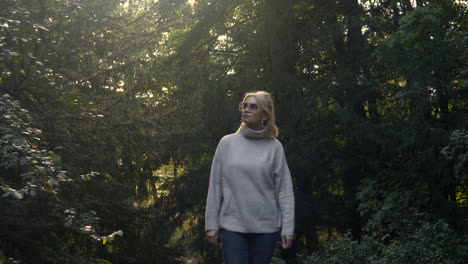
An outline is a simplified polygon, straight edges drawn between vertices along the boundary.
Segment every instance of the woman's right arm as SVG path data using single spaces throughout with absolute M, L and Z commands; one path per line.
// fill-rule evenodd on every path
M 222 182 L 221 177 L 222 159 L 221 155 L 222 151 L 222 144 L 223 140 L 221 140 L 218 145 L 213 159 L 211 168 L 209 184 L 206 206 L 205 219 L 205 231 L 217 231 L 219 228 L 219 212 L 223 196 L 222 195 Z
M 214 246 L 217 246 L 218 242 L 219 232 L 214 230 L 211 230 L 206 232 L 206 235 L 208 242 Z

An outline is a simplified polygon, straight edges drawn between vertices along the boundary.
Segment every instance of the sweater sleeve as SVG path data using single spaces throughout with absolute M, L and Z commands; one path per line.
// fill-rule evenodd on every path
M 288 235 L 292 236 L 294 232 L 294 218 L 295 203 L 291 177 L 284 152 L 283 146 L 280 144 L 276 151 L 275 156 L 275 180 L 278 203 L 281 211 L 281 216 L 282 224 L 281 235 Z
M 222 192 L 222 186 L 221 171 L 222 163 L 221 165 L 222 139 L 218 145 L 213 159 L 211 168 L 207 199 L 206 203 L 205 220 L 205 230 L 219 230 L 219 213 L 221 202 L 223 197 Z

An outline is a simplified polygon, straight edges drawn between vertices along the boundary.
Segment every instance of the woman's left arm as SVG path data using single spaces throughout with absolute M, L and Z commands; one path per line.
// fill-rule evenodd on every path
M 295 203 L 291 175 L 287 163 L 283 147 L 280 142 L 279 145 L 276 149 L 275 158 L 275 166 L 274 170 L 275 178 L 275 182 L 278 202 L 281 212 L 282 225 L 281 234 L 284 243 L 289 241 L 288 247 L 291 247 L 292 239 L 294 232 L 294 211 Z

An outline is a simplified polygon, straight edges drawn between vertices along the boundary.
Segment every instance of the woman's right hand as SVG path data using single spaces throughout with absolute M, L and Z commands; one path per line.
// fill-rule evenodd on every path
M 217 244 L 218 240 L 218 231 L 214 230 L 210 230 L 206 232 L 206 236 L 209 243 L 216 247 L 218 243 Z

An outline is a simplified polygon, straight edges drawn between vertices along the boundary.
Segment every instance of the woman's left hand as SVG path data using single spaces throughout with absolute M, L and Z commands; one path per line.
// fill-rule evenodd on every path
M 282 243 L 282 248 L 284 249 L 291 248 L 293 241 L 293 236 L 291 236 L 283 235 L 282 237 L 281 235 Z

